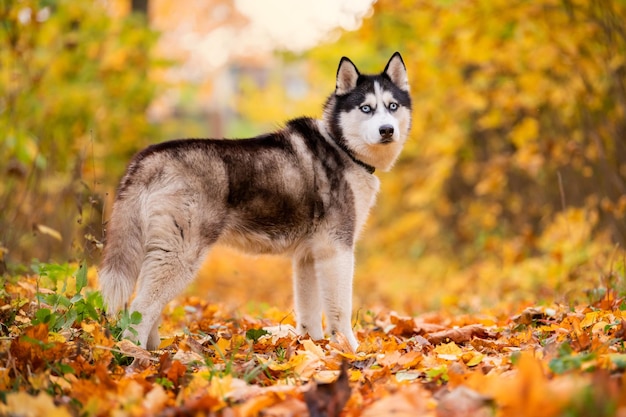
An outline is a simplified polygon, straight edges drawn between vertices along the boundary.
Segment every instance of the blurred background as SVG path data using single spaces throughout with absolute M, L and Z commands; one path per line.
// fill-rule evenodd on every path
M 133 153 L 152 143 L 183 137 L 247 137 L 277 128 L 284 120 L 301 115 L 321 116 L 321 105 L 334 88 L 336 68 L 341 56 L 349 56 L 363 72 L 380 72 L 393 52 L 400 50 L 408 69 L 413 97 L 413 131 L 405 150 L 392 173 L 381 173 L 382 190 L 357 250 L 356 306 L 388 306 L 409 313 L 440 308 L 467 311 L 505 303 L 541 300 L 574 303 L 608 286 L 609 281 L 624 275 L 626 192 L 626 3 L 622 0 L 442 0 L 420 1 L 322 0 L 314 2 L 273 0 L 4 0 L 0 4 L 0 269 L 18 269 L 35 258 L 44 261 L 88 260 L 91 265 L 99 264 L 104 228 L 118 181 Z M 209 256 L 192 291 L 208 299 L 261 308 L 291 306 L 290 262 L 277 257 L 249 258 L 220 247 Z

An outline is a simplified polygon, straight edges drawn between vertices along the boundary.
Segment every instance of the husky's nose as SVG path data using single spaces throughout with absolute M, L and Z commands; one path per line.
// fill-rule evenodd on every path
M 394 128 L 391 124 L 386 124 L 379 127 L 379 132 L 381 136 L 381 143 L 387 143 L 392 141 L 393 139 Z

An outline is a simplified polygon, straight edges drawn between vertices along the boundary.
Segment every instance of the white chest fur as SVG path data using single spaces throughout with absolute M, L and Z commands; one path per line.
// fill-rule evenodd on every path
M 355 242 L 368 217 L 370 209 L 374 205 L 380 186 L 380 182 L 377 177 L 368 173 L 360 167 L 349 171 L 346 176 L 354 195 L 355 205 Z

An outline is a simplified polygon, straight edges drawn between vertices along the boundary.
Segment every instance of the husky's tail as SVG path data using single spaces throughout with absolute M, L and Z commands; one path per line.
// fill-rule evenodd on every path
M 99 285 L 109 314 L 114 314 L 121 309 L 126 307 L 132 295 L 140 270 L 144 255 L 143 242 L 140 217 L 140 210 L 134 207 L 130 200 L 121 200 L 115 202 L 109 223 L 103 260 L 99 274 Z

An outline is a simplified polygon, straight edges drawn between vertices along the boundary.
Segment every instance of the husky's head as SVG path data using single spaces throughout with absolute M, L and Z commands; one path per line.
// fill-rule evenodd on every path
M 334 139 L 356 159 L 384 171 L 389 170 L 398 156 L 409 133 L 411 122 L 411 102 L 406 68 L 400 54 L 396 51 L 390 59 L 383 72 L 377 75 L 361 75 L 351 60 L 346 57 L 342 58 L 338 67 L 335 92 L 329 98 L 324 108 L 324 123 Z

